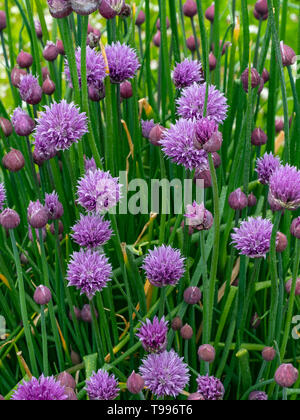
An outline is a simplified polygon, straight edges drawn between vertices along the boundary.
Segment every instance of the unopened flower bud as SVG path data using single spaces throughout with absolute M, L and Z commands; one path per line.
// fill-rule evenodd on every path
M 183 326 L 180 331 L 181 337 L 185 340 L 191 340 L 194 334 L 192 327 L 189 325 L 187 324 Z
M 62 235 L 64 231 L 64 227 L 63 223 L 59 220 L 58 223 L 58 235 Z M 56 234 L 55 230 L 55 226 L 53 222 L 50 226 L 50 231 L 52 235 L 55 235 Z
M 21 69 L 17 67 L 15 67 L 12 69 L 11 76 L 11 81 L 13 86 L 18 88 L 20 84 L 21 78 L 27 74 L 26 70 Z
M 291 364 L 282 364 L 277 370 L 275 374 L 275 382 L 280 386 L 284 388 L 289 388 L 291 387 L 297 382 L 299 374 L 298 370 Z
M 248 401 L 266 401 L 268 400 L 268 396 L 265 392 L 261 391 L 255 391 L 251 392 L 248 399 L 250 400 Z
M 125 3 L 121 10 L 119 14 L 117 15 L 121 18 L 126 19 L 130 17 L 132 12 L 130 5 L 126 4 Z
M 212 23 L 214 22 L 215 12 L 215 7 L 214 3 L 206 10 L 205 15 L 206 19 L 210 21 Z
M 11 149 L 11 151 L 4 156 L 2 162 L 3 166 L 7 169 L 12 172 L 17 172 L 21 170 L 25 165 L 25 160 L 23 155 L 20 151 L 15 149 Z
M 17 58 L 17 64 L 18 64 L 21 69 L 22 67 L 22 69 L 31 67 L 33 63 L 33 59 L 32 55 L 22 50 L 19 54 Z
M 270 79 L 270 75 L 268 71 L 264 68 L 263 72 L 262 73 L 262 77 L 264 81 L 264 83 L 267 83 Z
M 196 41 L 194 36 L 190 36 L 187 40 L 186 42 L 187 46 L 187 47 L 191 52 L 195 52 L 198 45 L 199 47 L 200 43 L 199 39 L 197 39 Z M 196 47 L 196 43 L 197 41 L 197 45 Z
M 296 62 L 297 58 L 295 51 L 290 47 L 284 44 L 283 41 L 280 43 L 280 47 L 282 59 L 282 63 L 284 67 L 288 66 L 292 66 Z
M 208 169 L 204 169 L 206 170 L 196 170 L 195 173 L 194 182 L 197 183 L 197 180 L 202 181 L 203 181 L 204 185 L 204 188 L 209 188 L 212 186 L 212 182 L 210 170 Z
M 35 22 L 35 29 L 37 37 L 37 38 L 42 39 L 43 35 L 41 24 L 37 19 Z
M 65 51 L 63 43 L 61 40 L 57 40 L 56 45 L 58 51 L 60 55 L 65 55 Z
M 92 316 L 91 309 L 89 304 L 84 305 L 84 306 L 81 311 L 81 318 L 84 322 L 88 323 L 92 323 Z M 98 314 L 96 311 L 96 318 L 98 318 Z
M 46 67 L 42 67 L 42 73 L 43 81 L 44 81 L 48 78 L 50 78 L 50 73 L 48 68 Z
M 131 83 L 128 81 L 124 81 L 126 82 L 121 83 L 120 88 L 120 92 L 121 98 L 126 99 L 128 99 L 132 97 L 133 96 L 133 92 Z
M 186 289 L 184 293 L 184 299 L 185 303 L 192 305 L 194 305 L 198 303 L 201 300 L 202 294 L 199 288 L 197 287 L 190 287 Z
M 220 167 L 222 163 L 221 158 L 219 154 L 215 152 L 213 152 L 212 155 L 214 166 L 216 169 Z
M 251 83 L 252 89 L 254 89 L 259 86 L 261 82 L 261 78 L 258 72 L 255 68 L 251 68 Z M 242 85 L 246 93 L 248 93 L 249 79 L 249 68 L 247 68 L 243 73 L 241 77 Z
M 24 111 L 20 108 L 17 108 L 14 112 L 12 119 L 13 126 L 17 135 L 22 136 L 29 136 L 33 131 L 35 127 L 35 123 L 33 119 Z
M 156 146 L 160 146 L 160 142 L 164 131 L 165 131 L 165 128 L 158 124 L 154 126 L 150 132 L 149 136 L 149 140 L 152 145 Z
M 270 362 L 271 362 L 275 359 L 276 355 L 276 350 L 272 347 L 265 347 L 262 352 L 262 357 L 265 361 Z
M 292 287 L 293 281 L 291 278 L 286 284 L 285 287 L 287 293 L 290 294 L 291 294 Z M 300 296 L 300 279 L 299 277 L 296 281 L 295 297 L 296 296 Z
M 153 42 L 156 47 L 160 47 L 161 43 L 161 33 L 162 32 L 158 31 L 157 32 L 153 38 Z
M 8 230 L 10 229 L 14 229 L 18 227 L 20 223 L 20 218 L 17 212 L 11 209 L 7 208 L 0 214 L 0 223 L 4 228 Z
M 230 194 L 228 199 L 229 205 L 232 209 L 237 210 L 242 210 L 248 206 L 248 200 L 247 196 L 243 193 L 241 189 L 239 188 Z
M 156 25 L 158 30 L 160 31 L 161 29 L 160 18 L 159 20 L 158 18 L 157 23 Z M 167 16 L 166 21 L 166 25 L 168 30 L 170 27 L 170 22 Z
M 45 286 L 41 285 L 36 288 L 34 295 L 34 301 L 39 305 L 46 305 L 51 301 L 52 297 L 51 291 Z
M 284 130 L 284 121 L 281 119 L 276 119 L 275 122 L 275 127 L 276 133 L 279 133 Z
M 291 225 L 290 231 L 292 235 L 298 239 L 300 239 L 300 217 L 294 219 Z
M 48 77 L 43 83 L 42 87 L 43 93 L 50 96 L 55 92 L 56 88 L 55 83 Z
M 258 0 L 255 5 L 254 11 L 254 15 L 256 19 L 260 20 L 264 20 L 268 19 L 268 4 L 267 0 Z
M 286 235 L 280 232 L 278 232 L 277 235 L 276 248 L 276 252 L 280 253 L 284 251 L 287 247 L 288 245 L 288 241 Z
M 65 387 L 65 393 L 67 397 L 67 401 L 73 401 L 78 400 L 78 398 L 75 392 L 72 388 L 68 387 Z
M 55 61 L 58 56 L 59 52 L 56 46 L 53 42 L 49 41 L 47 41 L 47 43 L 43 51 L 43 56 L 45 60 L 51 62 Z
M 71 349 L 70 357 L 73 364 L 73 365 L 77 365 L 80 364 L 81 360 L 80 355 L 73 350 Z
M 74 379 L 70 374 L 66 372 L 62 372 L 57 378 L 57 380 L 62 386 L 70 388 L 74 390 L 76 387 L 76 383 Z
M 69 16 L 72 12 L 71 1 L 69 0 L 47 0 L 49 8 L 50 14 L 55 18 L 63 18 Z
M 0 13 L 0 31 L 4 30 L 6 28 L 7 24 L 6 20 L 6 16 L 5 12 L 1 10 Z
M 174 331 L 178 331 L 182 328 L 183 324 L 181 318 L 177 317 L 175 317 L 172 321 L 171 326 L 173 330 Z
M 248 207 L 252 207 L 256 206 L 257 202 L 257 199 L 253 193 L 251 193 L 248 197 Z
M 138 394 L 144 389 L 145 383 L 143 378 L 138 374 L 137 374 L 133 371 L 127 381 L 127 388 L 130 393 L 134 394 Z
M 37 202 L 30 202 L 29 207 L 28 205 L 27 215 L 29 224 L 35 229 L 40 229 L 44 228 L 47 224 L 48 220 L 48 212 L 46 208 L 41 204 L 39 200 L 35 201 Z
M 145 22 L 146 16 L 143 10 L 142 9 L 136 19 L 136 25 L 139 26 L 140 26 Z
M 74 12 L 75 12 L 80 15 L 85 16 L 93 13 L 94 12 L 99 8 L 100 4 L 100 0 L 71 0 L 71 6 Z
M 186 17 L 188 17 L 193 18 L 197 13 L 197 5 L 195 1 L 193 0 L 187 0 L 185 4 L 183 6 L 183 12 Z
M 112 19 L 116 17 L 118 13 L 119 12 L 115 10 L 110 6 L 109 1 L 105 0 L 102 0 L 101 5 L 100 3 L 99 11 L 103 18 L 104 17 L 106 19 Z
M 9 137 L 12 133 L 13 131 L 13 127 L 10 121 L 2 117 L 0 117 L 0 127 L 5 137 Z
M 209 55 L 209 63 L 210 71 L 212 71 L 216 69 L 217 64 L 217 60 L 214 54 L 211 52 Z
M 20 256 L 21 263 L 24 265 L 28 265 L 29 261 L 25 254 L 23 253 L 21 253 Z
M 80 309 L 74 306 L 73 309 L 75 317 L 77 320 L 81 320 L 81 313 Z M 73 320 L 72 315 L 72 313 L 70 309 L 69 316 L 70 321 L 72 321 Z
M 210 363 L 214 362 L 216 356 L 216 352 L 214 347 L 208 344 L 203 344 L 205 345 L 200 346 L 198 350 L 198 355 L 200 360 L 205 362 Z
M 215 132 L 214 132 L 208 141 L 204 144 L 203 143 L 203 148 L 207 153 L 211 153 L 219 151 L 222 145 L 223 139 L 222 133 L 218 131 L 217 131 Z
M 267 136 L 264 131 L 260 128 L 256 128 L 252 133 L 251 137 L 251 141 L 252 145 L 259 146 L 266 144 L 268 139 Z

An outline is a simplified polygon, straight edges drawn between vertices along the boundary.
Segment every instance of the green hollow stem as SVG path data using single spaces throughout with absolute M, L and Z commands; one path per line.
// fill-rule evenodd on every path
M 16 244 L 15 236 L 13 230 L 9 230 L 10 237 L 13 250 L 14 258 L 16 266 L 19 290 L 19 295 L 21 312 L 26 341 L 27 343 L 30 361 L 32 372 L 34 376 L 38 377 L 39 374 L 32 337 L 30 329 L 28 314 L 27 310 L 26 297 L 23 274 L 19 255 Z
M 45 376 L 48 376 L 49 374 L 48 353 L 48 347 L 47 332 L 46 327 L 45 312 L 45 308 L 43 304 L 41 307 L 41 319 L 42 339 L 43 359 L 43 372 Z

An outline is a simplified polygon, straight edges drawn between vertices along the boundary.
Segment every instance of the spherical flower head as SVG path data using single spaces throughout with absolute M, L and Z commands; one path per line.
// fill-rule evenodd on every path
M 38 83 L 38 79 L 31 74 L 27 74 L 22 77 L 20 83 L 19 87 L 20 95 L 23 101 L 27 102 L 28 104 L 35 105 L 39 103 L 41 101 L 42 97 L 42 89 Z
M 170 129 L 164 132 L 161 142 L 163 152 L 175 163 L 179 165 L 183 165 L 186 169 L 192 170 L 197 168 L 203 170 L 209 168 L 207 154 L 204 150 L 200 150 L 195 147 L 195 122 L 191 120 L 186 120 L 182 118 L 177 121 L 175 125 L 171 125 Z
M 24 382 L 18 386 L 12 397 L 12 400 L 19 401 L 60 401 L 67 400 L 67 396 L 65 393 L 65 388 L 61 386 L 62 385 L 53 378 L 55 377 L 45 377 L 43 374 L 39 379 L 33 378 L 28 382 Z
M 274 156 L 271 151 L 269 154 L 265 153 L 263 157 L 257 159 L 256 166 L 257 164 L 256 171 L 258 174 L 259 182 L 265 185 L 267 185 L 269 182 L 271 176 L 275 171 L 275 170 L 279 168 L 281 164 L 280 158 L 278 156 Z
M 271 221 L 267 219 L 263 219 L 262 217 L 251 217 L 246 221 L 242 222 L 239 228 L 235 228 L 232 237 L 235 248 L 239 250 L 240 254 L 248 256 L 251 258 L 264 258 L 270 249 L 270 245 L 273 227 L 273 225 Z
M 0 211 L 2 211 L 3 210 L 6 199 L 6 192 L 5 187 L 3 183 L 0 183 Z
M 12 118 L 12 123 L 17 134 L 21 136 L 29 136 L 33 131 L 35 127 L 35 123 L 33 119 L 31 119 L 29 115 L 19 107 L 14 110 L 14 112 Z
M 59 198 L 56 192 L 52 192 L 54 193 L 48 194 L 46 192 L 45 199 L 45 206 L 48 212 L 49 218 L 49 219 L 54 220 L 56 220 L 62 217 L 64 212 L 63 207 L 59 200 Z
M 185 271 L 184 264 L 184 259 L 181 254 L 179 250 L 174 249 L 170 246 L 161 245 L 163 246 L 153 249 L 155 250 L 150 250 L 144 261 L 143 267 L 149 280 L 151 284 L 157 287 L 162 287 L 170 285 L 175 286 L 183 276 Z
M 171 352 L 165 351 L 159 354 L 150 354 L 147 358 L 143 360 L 142 366 L 140 368 L 140 373 L 145 381 L 145 385 L 152 393 L 158 397 L 168 396 L 177 397 L 182 392 L 189 382 L 190 375 L 187 366 L 174 350 L 169 351 Z
M 199 119 L 203 118 L 206 93 L 206 83 L 200 85 L 195 83 L 189 87 L 184 89 L 181 96 L 177 101 L 178 109 L 178 114 L 182 117 L 186 119 L 194 118 Z M 214 86 L 210 84 L 208 91 L 208 96 L 206 116 L 215 121 L 216 123 L 221 124 L 226 120 L 228 107 L 227 100 L 223 94 Z
M 48 211 L 45 206 L 42 205 L 39 200 L 38 200 L 34 202 L 30 201 L 27 211 L 27 216 L 29 224 L 35 229 L 40 229 L 44 228 L 47 224 L 48 220 Z
M 45 105 L 45 112 L 41 112 L 37 122 L 37 126 L 35 132 L 35 146 L 39 149 L 48 150 L 53 154 L 53 150 L 58 151 L 70 148 L 73 143 L 77 143 L 88 131 L 87 122 L 87 118 L 85 113 L 81 113 L 77 107 L 73 103 L 69 104 L 64 100 L 59 103 L 53 103 L 50 107 Z
M 172 75 L 174 84 L 177 89 L 182 89 L 190 86 L 194 83 L 203 83 L 204 81 L 202 71 L 202 67 L 200 62 L 186 59 L 182 62 L 177 64 L 174 70 Z
M 284 388 L 290 388 L 297 382 L 299 375 L 299 373 L 297 369 L 291 364 L 284 364 L 280 365 L 275 374 L 275 382 L 280 386 Z
M 195 140 L 194 144 L 197 149 L 202 149 L 205 144 L 210 140 L 215 132 L 217 132 L 218 128 L 218 124 L 213 120 L 209 118 L 205 117 L 200 119 L 195 122 Z
M 93 157 L 91 158 L 86 158 L 85 161 L 85 172 L 88 173 L 90 171 L 95 172 L 97 170 L 97 166 L 94 158 Z
M 109 375 L 107 371 L 100 370 L 96 373 L 94 372 L 90 378 L 86 382 L 86 390 L 89 397 L 91 401 L 109 400 L 113 400 L 117 398 L 119 394 L 119 390 L 118 383 L 114 375 Z
M 86 61 L 87 81 L 88 87 L 92 87 L 97 90 L 102 89 L 104 80 L 106 76 L 106 65 L 102 54 L 91 48 L 87 45 L 86 56 Z M 81 85 L 81 49 L 82 48 L 78 47 L 75 54 L 76 58 L 77 71 L 79 79 L 80 87 Z M 71 77 L 69 64 L 66 58 L 65 65 L 65 73 L 70 87 L 73 87 Z
M 81 250 L 78 252 L 74 252 L 69 263 L 67 272 L 68 286 L 73 286 L 80 290 L 80 293 L 86 295 L 90 300 L 98 292 L 102 291 L 102 289 L 106 287 L 109 280 L 111 280 L 112 268 L 108 261 L 108 258 L 104 255 L 96 251 L 86 250 L 88 251 Z
M 110 240 L 112 235 L 112 231 L 110 227 L 110 222 L 104 220 L 102 216 L 96 215 L 90 214 L 92 215 L 81 215 L 79 220 L 72 228 L 73 232 L 72 237 L 74 241 L 82 247 L 86 247 L 90 249 L 96 248 L 103 245 Z
M 215 401 L 222 400 L 224 396 L 225 392 L 224 387 L 222 383 L 219 379 L 212 376 L 199 376 L 197 379 L 198 386 L 198 390 L 197 392 L 203 396 L 205 400 L 210 401 Z
M 213 223 L 213 217 L 211 213 L 206 209 L 205 208 L 204 204 L 202 202 L 199 206 L 195 200 L 192 205 L 188 205 L 187 208 L 187 214 L 186 212 L 185 216 L 187 219 L 187 224 L 200 231 L 204 230 L 208 230 L 212 227 Z
M 87 210 L 99 213 L 102 213 L 108 211 L 117 205 L 121 197 L 121 187 L 118 178 L 113 178 L 109 172 L 104 172 L 98 169 L 95 172 L 90 171 L 82 178 L 80 180 L 77 187 L 78 203 Z
M 106 54 L 108 62 L 110 79 L 112 83 L 118 84 L 123 82 L 127 79 L 131 79 L 134 78 L 140 66 L 136 53 L 134 50 L 125 44 L 122 44 L 119 42 L 106 46 Z
M 295 210 L 300 206 L 300 171 L 295 167 L 288 165 L 282 166 L 275 170 L 270 179 L 270 196 L 271 200 L 274 204 L 282 209 Z
M 142 325 L 139 329 L 137 335 L 142 343 L 143 347 L 147 352 L 152 353 L 160 353 L 166 349 L 167 343 L 168 323 L 164 317 L 160 320 L 155 316 L 152 323 L 148 318 Z
M 142 130 L 142 135 L 147 139 L 148 139 L 151 131 L 155 126 L 156 125 L 153 119 L 149 120 L 141 120 Z
M 253 391 L 249 396 L 249 401 L 266 401 L 268 400 L 268 396 L 265 392 L 261 391 Z

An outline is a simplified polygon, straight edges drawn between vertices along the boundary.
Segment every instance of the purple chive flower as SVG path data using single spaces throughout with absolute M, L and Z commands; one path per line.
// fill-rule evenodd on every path
M 96 248 L 103 245 L 110 240 L 112 235 L 112 231 L 110 227 L 110 222 L 104 220 L 102 216 L 96 215 L 81 215 L 79 220 L 72 228 L 73 232 L 72 237 L 74 241 L 82 247 L 86 247 L 91 249 Z
M 48 212 L 49 218 L 51 220 L 55 220 L 60 219 L 63 215 L 64 212 L 63 207 L 59 200 L 59 198 L 56 192 L 53 192 L 53 193 L 45 195 L 45 206 Z
M 120 188 L 121 188 L 117 178 L 112 177 L 109 172 L 104 172 L 98 169 L 94 172 L 89 171 L 84 177 L 80 179 L 77 187 L 78 199 L 78 203 L 88 211 L 96 211 L 99 213 L 106 211 L 116 206 L 121 196 Z
M 249 401 L 266 401 L 268 400 L 268 396 L 265 392 L 261 391 L 253 391 L 249 396 Z
M 6 199 L 6 192 L 5 188 L 4 183 L 0 183 L 0 211 L 2 211 L 3 210 Z
M 265 185 L 267 185 L 269 182 L 271 176 L 275 171 L 275 170 L 279 168 L 281 164 L 280 158 L 276 156 L 274 156 L 271 151 L 269 154 L 265 153 L 263 157 L 257 159 L 256 165 L 257 165 L 256 171 L 258 174 L 259 182 Z
M 214 120 L 205 117 L 195 122 L 195 139 L 194 144 L 197 149 L 201 149 L 203 146 L 205 144 L 211 139 L 214 133 L 218 131 L 218 125 Z
M 12 118 L 12 123 L 16 132 L 19 136 L 29 136 L 33 131 L 35 127 L 35 123 L 33 119 L 24 111 L 19 107 L 14 110 Z
M 149 120 L 141 120 L 142 130 L 142 135 L 147 139 L 148 139 L 151 131 L 155 126 L 156 125 L 153 119 Z
M 86 382 L 86 390 L 89 397 L 91 401 L 104 400 L 113 400 L 117 398 L 119 394 L 119 390 L 118 383 L 114 375 L 109 375 L 107 371 L 100 370 L 96 373 L 94 372 L 90 378 Z
M 205 400 L 212 401 L 222 400 L 224 396 L 225 392 L 224 387 L 221 381 L 218 379 L 212 376 L 210 378 L 207 374 L 207 376 L 199 376 L 197 379 L 198 386 L 198 390 L 197 392 L 203 396 Z
M 174 249 L 170 246 L 161 245 L 161 247 L 150 250 L 144 261 L 143 267 L 149 280 L 151 284 L 157 287 L 163 287 L 169 285 L 175 286 L 183 276 L 185 271 L 184 266 L 184 259 L 181 254 L 179 250 Z
M 58 401 L 67 400 L 67 396 L 65 393 L 65 388 L 61 386 L 62 385 L 53 378 L 55 377 L 45 377 L 43 374 L 39 379 L 33 378 L 28 382 L 24 382 L 18 386 L 12 397 L 12 400 L 19 401 Z
M 107 286 L 107 282 L 111 280 L 112 268 L 108 261 L 108 258 L 104 255 L 96 251 L 87 250 L 87 251 L 81 250 L 78 252 L 74 252 L 68 266 L 67 278 L 69 282 L 68 287 L 73 286 L 80 290 L 81 294 L 85 294 L 90 300 L 97 293 Z
M 200 85 L 195 83 L 182 91 L 182 96 L 177 100 L 178 110 L 178 114 L 185 119 L 195 118 L 200 120 L 203 116 L 206 93 L 206 83 Z M 208 94 L 207 111 L 206 116 L 213 120 L 219 124 L 223 123 L 227 116 L 228 105 L 227 104 L 227 100 L 223 94 L 214 86 L 210 84 Z
M 181 165 L 190 170 L 197 169 L 208 169 L 209 166 L 206 151 L 197 149 L 194 144 L 196 133 L 195 126 L 195 122 L 191 120 L 187 120 L 180 118 L 175 125 L 171 125 L 170 129 L 164 132 L 161 142 L 163 152 L 175 163 Z
M 186 212 L 185 216 L 187 219 L 187 224 L 200 231 L 203 230 L 208 230 L 212 227 L 213 223 L 213 216 L 205 207 L 203 203 L 202 202 L 199 206 L 195 200 L 192 205 L 188 205 L 187 208 L 187 214 Z
M 35 105 L 39 103 L 41 101 L 43 92 L 41 87 L 38 82 L 38 79 L 31 74 L 27 74 L 22 77 L 20 83 L 19 87 L 20 95 L 23 101 L 27 102 L 28 104 Z
M 286 209 L 291 210 L 297 210 L 300 206 L 300 171 L 295 167 L 288 165 L 282 165 L 274 171 L 270 179 L 269 186 L 270 186 L 269 195 L 269 201 L 277 207 L 282 210 Z
M 90 171 L 95 172 L 97 170 L 97 166 L 94 158 L 92 157 L 92 158 L 88 159 L 90 158 L 85 158 L 85 172 L 88 173 Z
M 54 151 L 64 150 L 70 148 L 73 143 L 77 143 L 88 131 L 86 113 L 80 113 L 79 109 L 72 103 L 68 104 L 64 99 L 59 103 L 54 103 L 49 107 L 45 105 L 45 112 L 41 112 L 37 122 L 37 126 L 35 132 L 35 146 L 46 159 L 53 156 Z
M 182 392 L 189 382 L 190 375 L 187 366 L 174 350 L 169 351 L 171 352 L 165 351 L 159 354 L 150 354 L 147 358 L 143 360 L 142 366 L 140 368 L 140 373 L 145 382 L 145 386 L 155 395 L 159 397 L 168 396 L 176 397 Z
M 152 323 L 148 318 L 142 325 L 139 329 L 137 334 L 136 334 L 142 343 L 143 347 L 147 352 L 152 353 L 159 353 L 163 352 L 166 348 L 167 344 L 168 322 L 166 322 L 164 316 L 160 321 L 157 316 L 155 316 Z
M 47 224 L 48 220 L 48 211 L 45 206 L 42 205 L 39 200 L 38 200 L 34 202 L 30 201 L 27 211 L 27 216 L 29 224 L 35 229 L 40 229 L 44 228 Z
M 106 46 L 106 54 L 108 62 L 110 79 L 112 83 L 118 84 L 123 82 L 127 79 L 131 79 L 135 77 L 137 70 L 141 67 L 139 62 L 135 51 L 131 48 L 125 44 L 122 44 L 119 42 Z
M 190 86 L 194 83 L 203 83 L 204 81 L 202 71 L 202 67 L 200 62 L 187 59 L 182 62 L 177 64 L 173 72 L 173 81 L 177 89 L 182 89 Z
M 234 232 L 232 235 L 233 243 L 236 249 L 240 250 L 240 254 L 249 256 L 251 258 L 258 258 L 265 257 L 268 252 L 269 252 L 273 225 L 271 221 L 260 217 L 255 218 L 251 217 L 246 221 L 242 222 L 239 228 L 234 228 Z
M 91 48 L 87 46 L 86 56 L 87 78 L 88 87 L 93 88 L 97 90 L 101 90 L 103 86 L 103 82 L 106 76 L 106 65 L 102 54 Z M 80 86 L 81 86 L 81 49 L 79 46 L 75 53 L 76 57 L 76 63 Z M 71 77 L 68 61 L 66 59 L 65 66 L 65 73 L 70 87 L 73 87 Z

